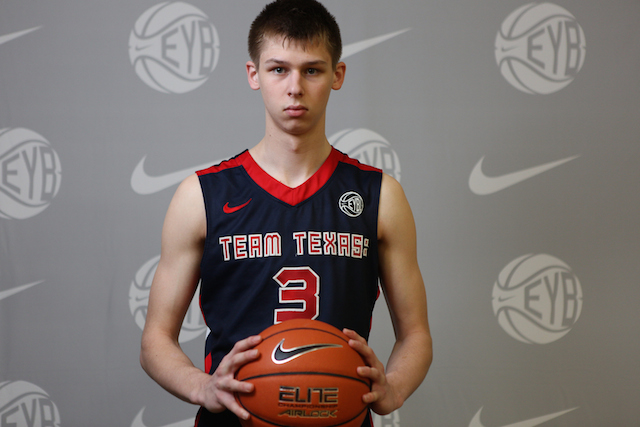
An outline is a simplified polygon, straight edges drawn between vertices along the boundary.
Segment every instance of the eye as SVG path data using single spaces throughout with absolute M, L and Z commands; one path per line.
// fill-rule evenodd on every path
M 285 69 L 282 67 L 275 67 L 272 71 L 276 74 L 280 74 L 284 73 Z
M 314 68 L 311 68 L 307 69 L 307 74 L 312 75 L 314 75 L 318 73 L 318 70 Z

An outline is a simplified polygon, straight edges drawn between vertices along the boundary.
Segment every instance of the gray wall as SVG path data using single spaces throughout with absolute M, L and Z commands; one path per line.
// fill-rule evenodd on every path
M 332 95 L 326 133 L 334 145 L 365 161 L 382 167 L 401 180 L 415 213 L 419 237 L 419 258 L 428 293 L 435 359 L 426 381 L 399 412 L 375 420 L 376 426 L 467 426 L 546 425 L 591 427 L 640 425 L 639 261 L 640 95 L 640 3 L 636 0 L 567 0 L 535 4 L 526 1 L 426 0 L 325 0 L 341 25 L 347 66 L 346 85 Z M 139 367 L 138 351 L 150 281 L 159 255 L 161 223 L 177 183 L 189 173 L 254 145 L 263 134 L 264 115 L 260 94 L 249 89 L 244 71 L 246 32 L 265 1 L 189 1 L 1 0 L 0 13 L 0 426 L 187 426 L 193 419 L 196 408 L 175 399 L 150 380 Z M 195 306 L 186 319 L 181 339 L 185 352 L 201 367 L 205 329 Z M 389 354 L 394 337 L 383 302 L 376 309 L 371 344 L 383 359 Z

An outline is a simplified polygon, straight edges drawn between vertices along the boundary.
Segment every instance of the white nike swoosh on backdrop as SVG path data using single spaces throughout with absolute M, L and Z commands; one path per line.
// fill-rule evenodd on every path
M 221 160 L 210 162 L 203 165 L 188 168 L 174 172 L 157 176 L 150 176 L 144 170 L 145 155 L 137 165 L 134 170 L 131 177 L 131 186 L 134 192 L 143 195 L 147 195 L 156 193 L 179 183 L 197 170 L 203 169 L 221 162 Z M 410 28 L 408 28 L 347 45 L 343 46 L 343 53 L 341 59 L 348 57 L 388 40 L 410 30 Z
M 144 164 L 146 157 L 145 155 L 135 168 L 131 177 L 131 186 L 134 191 L 139 194 L 144 195 L 152 194 L 163 190 L 179 183 L 193 173 L 198 170 L 204 169 L 214 164 L 220 163 L 223 160 L 218 160 L 197 166 L 187 168 L 174 172 L 157 176 L 151 176 L 146 173 L 144 169 Z
M 343 49 L 341 59 L 344 59 L 355 54 L 374 46 L 408 31 L 412 28 L 407 28 L 402 30 L 397 31 L 358 42 L 353 43 L 343 46 Z
M 501 427 L 534 427 L 572 411 L 579 408 L 577 407 L 570 409 L 526 420 L 503 426 Z M 479 408 L 481 409 L 477 412 L 468 427 L 484 427 L 480 420 L 480 415 L 483 408 Z
M 472 192 L 478 195 L 487 195 L 492 194 L 524 181 L 549 170 L 559 166 L 578 157 L 578 155 L 566 158 L 500 176 L 492 177 L 486 176 L 482 170 L 482 165 L 484 157 L 480 159 L 471 172 L 469 179 L 469 187 Z
M 0 291 L 0 300 L 2 300 L 14 295 L 27 289 L 39 284 L 43 283 L 45 281 L 37 281 L 39 282 L 35 282 L 10 289 L 2 291 Z
M 166 425 L 160 427 L 193 427 L 195 420 L 193 419 L 189 419 Z M 130 427 L 147 427 L 142 420 L 142 417 L 145 409 L 144 406 L 140 412 L 139 412 Z
M 0 37 L 0 45 L 17 38 L 29 33 L 37 30 L 41 28 L 41 26 L 37 27 L 36 27 L 29 29 L 16 32 L 1 36 Z

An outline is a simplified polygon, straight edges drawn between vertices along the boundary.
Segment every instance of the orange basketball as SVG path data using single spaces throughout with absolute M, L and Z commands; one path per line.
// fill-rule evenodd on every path
M 370 391 L 370 382 L 358 376 L 355 368 L 366 365 L 361 356 L 348 345 L 348 337 L 335 327 L 316 320 L 297 319 L 287 321 L 267 328 L 260 334 L 264 340 L 256 347 L 260 352 L 259 358 L 241 367 L 237 373 L 236 379 L 254 384 L 254 391 L 249 394 L 236 394 L 237 401 L 252 415 L 248 421 L 242 421 L 243 427 L 271 427 L 275 426 L 308 427 L 360 427 L 367 413 L 367 406 L 362 401 L 362 396 Z

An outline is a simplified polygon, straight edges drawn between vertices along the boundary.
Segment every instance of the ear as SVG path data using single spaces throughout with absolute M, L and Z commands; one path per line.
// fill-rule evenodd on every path
M 260 88 L 258 72 L 257 66 L 251 61 L 247 61 L 246 66 L 247 75 L 249 86 L 254 90 L 259 90 Z
M 332 87 L 332 89 L 336 90 L 340 89 L 344 82 L 345 75 L 346 71 L 346 65 L 344 62 L 340 62 L 336 65 L 336 69 L 334 72 L 334 77 Z

